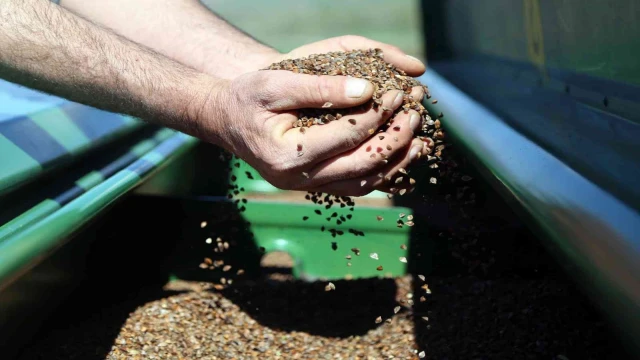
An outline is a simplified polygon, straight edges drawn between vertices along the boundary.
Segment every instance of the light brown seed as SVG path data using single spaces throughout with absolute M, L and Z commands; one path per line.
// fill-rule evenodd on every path
M 438 102 L 437 98 L 436 100 L 435 98 L 433 101 L 432 99 L 432 104 L 437 104 Z
M 403 218 L 407 215 L 404 213 L 400 213 L 399 216 L 399 218 Z
M 365 185 L 367 182 L 366 180 L 362 180 L 360 184 L 361 187 Z
M 403 250 L 406 250 L 407 248 L 408 247 L 404 244 L 403 244 L 399 247 Z
M 400 306 L 396 306 L 394 309 L 394 314 L 397 314 L 401 309 L 401 307 Z
M 325 102 L 327 103 L 323 104 L 322 108 L 328 108 L 332 107 L 333 104 L 330 102 Z
M 383 270 L 383 266 L 381 265 L 376 268 L 378 271 L 382 271 Z
M 432 184 L 436 184 L 437 183 L 437 179 L 435 177 L 431 177 L 430 179 L 430 183 Z
M 401 189 L 399 192 L 399 193 L 401 196 L 405 194 L 406 193 L 406 189 Z
M 200 225 L 202 229 L 203 228 L 207 226 L 207 222 L 206 221 L 202 221 Z
M 378 324 L 382 322 L 382 320 L 381 316 L 379 316 L 375 319 L 375 323 Z
M 417 276 L 421 279 L 420 280 L 424 282 L 426 279 L 424 275 L 419 275 Z
M 414 216 L 412 215 L 408 215 L 407 218 L 407 220 L 411 221 L 412 219 L 413 221 Z
M 394 198 L 393 197 L 393 195 L 391 194 L 387 194 L 387 198 L 390 199 Z
M 239 269 L 237 272 L 237 275 L 241 275 L 244 274 L 245 271 L 243 269 Z
M 309 178 L 309 174 L 306 172 L 302 172 L 302 174 L 305 178 Z
M 379 140 L 383 140 L 385 138 L 384 135 L 380 135 L 378 136 Z
M 206 263 L 208 265 L 212 265 L 213 263 L 213 261 L 209 258 L 205 257 L 204 259 L 204 263 Z
M 426 354 L 425 351 L 422 351 L 418 353 L 419 358 L 425 358 Z
M 302 152 L 298 152 L 297 155 L 299 157 L 303 156 L 305 154 Z
M 352 118 L 351 118 L 347 121 L 351 124 L 354 125 L 356 124 L 356 120 Z
M 396 184 L 399 184 L 401 181 L 402 183 L 403 177 L 399 177 L 397 178 L 396 179 L 394 183 Z
M 230 270 L 232 266 L 230 265 L 225 265 L 222 270 L 225 272 L 226 272 Z
M 399 172 L 406 175 L 407 173 L 406 169 L 402 168 L 399 168 L 398 171 Z
M 352 258 L 352 256 L 351 255 L 347 255 L 345 258 L 348 260 L 351 260 Z
M 325 291 L 330 291 L 335 290 L 335 285 L 331 282 L 329 282 L 325 287 Z
M 409 181 L 410 185 L 414 185 L 416 182 L 416 180 L 412 178 L 410 178 Z
M 368 130 L 368 132 L 370 135 L 374 134 L 375 130 L 375 129 L 372 128 Z
M 414 226 L 414 222 L 412 221 L 407 221 L 405 224 L 410 227 Z
M 399 258 L 400 262 L 407 263 L 407 261 L 406 257 L 401 257 Z
M 383 178 L 384 177 L 383 173 L 379 173 L 378 176 L 379 178 Z
M 372 253 L 371 252 L 370 257 L 375 260 L 379 260 L 379 257 L 377 253 Z
M 390 151 L 392 150 L 392 147 L 389 145 L 387 145 L 386 148 L 389 152 Z
M 388 175 L 384 177 L 384 180 L 388 182 L 391 181 L 391 176 Z
M 376 217 L 378 221 L 382 221 L 383 219 L 383 217 L 379 215 L 377 216 Z
M 422 296 L 419 298 L 420 302 L 425 302 L 426 300 L 427 299 L 423 296 Z
M 425 316 L 420 318 L 422 318 L 422 320 L 424 320 L 426 322 L 430 321 L 429 320 L 429 318 Z

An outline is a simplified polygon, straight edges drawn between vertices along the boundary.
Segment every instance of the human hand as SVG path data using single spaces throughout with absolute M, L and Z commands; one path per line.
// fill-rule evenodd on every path
M 276 59 L 272 59 L 271 63 L 281 61 L 287 59 L 294 59 L 316 54 L 338 51 L 364 50 L 376 48 L 381 49 L 384 56 L 384 60 L 392 64 L 412 77 L 416 77 L 422 75 L 426 69 L 424 64 L 420 60 L 406 54 L 398 47 L 373 40 L 361 36 L 351 35 L 347 35 L 326 39 L 299 47 L 286 54 L 270 55 Z
M 371 107 L 323 125 L 310 126 L 304 133 L 292 125 L 298 118 L 295 110 L 305 108 L 321 108 L 326 102 L 331 102 L 333 108 L 348 108 L 363 104 L 370 100 L 373 93 L 373 84 L 362 79 L 339 76 L 319 76 L 293 73 L 286 71 L 258 71 L 242 75 L 229 82 L 207 101 L 202 111 L 202 123 L 211 140 L 244 160 L 261 174 L 271 184 L 284 190 L 301 190 L 322 192 L 345 196 L 363 196 L 374 190 L 389 191 L 390 187 L 409 187 L 408 179 L 403 185 L 389 183 L 385 178 L 393 175 L 406 166 L 413 160 L 429 152 L 422 140 L 412 138 L 421 123 L 419 114 L 414 111 L 397 114 L 393 126 L 384 133 L 372 133 L 385 122 L 402 103 L 402 91 L 391 91 L 382 96 L 383 106 L 375 108 Z M 383 111 L 382 107 L 388 107 L 393 111 Z M 385 161 L 378 152 L 386 154 Z

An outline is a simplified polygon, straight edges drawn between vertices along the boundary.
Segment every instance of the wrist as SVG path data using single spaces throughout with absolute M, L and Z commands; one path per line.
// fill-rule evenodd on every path
M 218 61 L 204 61 L 199 70 L 223 79 L 231 80 L 249 72 L 255 71 L 266 68 L 272 63 L 280 61 L 284 55 L 273 48 L 263 46 L 241 51 L 237 51 L 232 58 L 226 59 L 222 62 Z M 207 59 L 210 57 L 202 57 Z
M 211 143 L 229 150 L 225 143 L 222 131 L 226 116 L 224 102 L 221 98 L 229 86 L 229 80 L 223 79 L 219 79 L 208 74 L 200 73 L 187 84 L 184 95 L 178 102 L 177 106 L 182 107 L 181 112 L 186 115 L 190 134 Z

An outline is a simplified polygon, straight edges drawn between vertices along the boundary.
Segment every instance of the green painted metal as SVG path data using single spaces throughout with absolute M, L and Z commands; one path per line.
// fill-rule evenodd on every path
M 86 147 L 90 145 L 91 141 L 63 111 L 58 108 L 54 108 L 36 113 L 29 117 L 42 128 L 44 129 L 63 146 L 68 151 L 73 154 L 82 152 Z
M 46 199 L 32 208 L 0 227 L 0 243 L 11 235 L 39 221 L 43 218 L 51 214 L 60 209 L 60 204 L 54 200 L 50 199 Z
M 388 276 L 400 276 L 406 274 L 406 263 L 400 261 L 400 257 L 407 257 L 407 249 L 402 249 L 401 245 L 408 245 L 410 227 L 406 226 L 399 228 L 395 222 L 400 213 L 411 214 L 411 209 L 398 207 L 386 208 L 358 207 L 352 212 L 345 209 L 322 210 L 322 216 L 313 212 L 321 207 L 309 204 L 293 204 L 254 200 L 246 204 L 246 210 L 242 213 L 246 221 L 250 222 L 257 246 L 264 247 L 266 252 L 281 251 L 288 253 L 294 261 L 293 273 L 295 277 L 311 281 L 318 279 L 366 278 Z M 335 212 L 341 215 L 352 214 L 352 219 L 340 225 L 335 225 L 335 217 L 330 222 L 325 219 Z M 342 230 L 343 235 L 332 236 L 328 229 Z M 348 231 L 352 229 L 363 232 L 364 236 L 357 236 Z M 370 257 L 370 253 L 377 253 L 379 260 L 375 260 Z M 351 248 L 359 248 L 360 256 L 355 255 Z M 383 216 L 383 221 L 377 221 L 377 216 Z M 384 266 L 382 271 L 376 270 L 379 265 Z M 346 259 L 346 255 L 351 255 L 351 260 Z M 321 231 L 321 227 L 326 227 L 326 231 Z M 303 220 L 303 216 L 307 216 L 308 220 Z
M 105 180 L 103 176 L 100 172 L 96 171 L 93 171 L 88 174 L 84 176 L 76 181 L 76 184 L 85 190 L 88 190 L 92 188 L 100 183 Z
M 459 147 L 466 150 L 490 183 L 500 191 L 539 234 L 541 240 L 559 260 L 566 269 L 610 318 L 630 346 L 631 351 L 640 354 L 640 343 L 635 335 L 640 333 L 640 228 L 640 211 L 632 208 L 544 149 L 537 143 L 525 137 L 501 119 L 436 73 L 432 71 L 421 78 L 432 90 L 433 95 L 447 100 L 434 105 L 428 105 L 430 112 L 446 114 L 443 123 L 448 133 Z
M 274 186 L 267 181 L 252 167 L 244 161 L 236 159 L 232 163 L 239 163 L 238 167 L 232 165 L 232 170 L 229 174 L 229 180 L 230 182 L 232 177 L 237 177 L 235 183 L 240 187 L 245 189 L 245 192 L 252 193 L 254 192 L 259 193 L 280 193 L 285 191 Z M 364 197 L 368 198 L 385 198 L 386 194 L 379 191 L 374 191 Z
M 44 200 L 14 219 L 0 227 L 0 242 L 17 232 L 29 226 L 60 209 L 61 205 L 53 199 L 44 199 Z M 153 139 L 144 140 L 132 146 L 130 152 L 116 159 L 111 163 L 117 163 L 127 158 L 129 154 L 133 154 L 138 158 L 150 151 L 160 142 L 175 134 L 174 130 L 168 129 L 161 129 L 154 135 Z M 74 182 L 76 185 L 87 191 L 105 181 L 103 174 L 98 171 L 92 171 Z M 157 161 L 157 156 L 154 156 L 154 161 Z
M 640 5 L 634 0 L 569 1 L 513 0 L 452 0 L 444 2 L 440 0 L 422 0 L 424 13 L 428 20 L 425 24 L 425 33 L 427 37 L 427 56 L 430 61 L 451 54 L 462 56 L 473 54 L 484 54 L 517 61 L 528 62 L 545 67 L 555 68 L 626 83 L 640 85 L 640 74 L 637 60 L 640 53 Z M 505 14 L 497 20 L 495 14 Z M 445 31 L 447 36 L 440 36 Z
M 177 144 L 175 149 L 166 155 L 162 155 L 155 150 L 150 152 L 134 164 L 152 163 L 157 165 L 142 172 L 142 177 L 140 172 L 124 169 L 66 205 L 57 211 L 38 222 L 19 232 L 15 233 L 0 244 L 0 289 L 4 288 L 15 278 L 26 271 L 36 263 L 46 257 L 48 253 L 68 241 L 75 232 L 105 210 L 113 203 L 124 195 L 141 182 L 145 178 L 156 171 L 163 165 L 190 148 L 196 143 L 195 139 L 181 133 L 177 133 L 155 148 L 157 149 L 172 142 Z
M 0 154 L 2 154 L 2 160 L 0 163 L 0 172 L 6 175 L 0 181 L 0 191 L 1 193 L 3 188 L 8 188 L 32 176 L 42 170 L 42 166 L 21 149 L 1 134 L 0 135 Z

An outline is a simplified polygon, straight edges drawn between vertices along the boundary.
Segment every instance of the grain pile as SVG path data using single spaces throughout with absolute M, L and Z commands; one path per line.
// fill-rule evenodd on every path
M 90 292 L 62 312 L 50 331 L 26 348 L 20 360 L 93 359 L 124 360 L 147 359 L 420 359 L 421 354 L 427 359 L 586 359 L 629 358 L 620 355 L 618 345 L 601 318 L 579 293 L 562 276 L 528 277 L 504 277 L 500 279 L 484 280 L 468 276 L 446 277 L 428 276 L 427 280 L 433 292 L 424 303 L 417 300 L 421 279 L 406 276 L 394 280 L 382 279 L 335 282 L 336 290 L 324 293 L 323 284 L 299 282 L 283 277 L 254 282 L 240 282 L 222 291 L 213 290 L 211 284 L 178 282 L 167 285 L 164 292 L 150 296 L 136 288 L 123 303 L 104 304 Z M 85 306 L 88 302 L 97 303 L 95 309 Z M 415 305 L 407 304 L 412 298 Z

